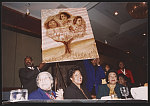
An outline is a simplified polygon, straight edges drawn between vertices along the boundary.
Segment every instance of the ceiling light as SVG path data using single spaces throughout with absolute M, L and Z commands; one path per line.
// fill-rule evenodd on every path
M 30 9 L 29 11 L 30 3 L 27 3 L 25 4 L 26 8 L 26 14 L 27 16 L 30 15 Z
M 144 36 L 146 36 L 146 33 L 141 34 Z
M 29 9 L 27 7 L 26 11 L 26 15 L 29 15 L 30 13 Z
M 118 15 L 119 13 L 117 11 L 113 14 L 115 15 Z
M 107 40 L 105 40 L 105 44 L 107 44 Z
M 149 17 L 148 16 L 148 6 L 147 2 L 131 2 L 127 3 L 127 4 L 126 8 L 130 16 L 135 19 L 141 19 Z
M 142 2 L 144 6 L 146 3 L 146 2 Z
M 129 54 L 131 52 L 128 51 L 125 53 Z

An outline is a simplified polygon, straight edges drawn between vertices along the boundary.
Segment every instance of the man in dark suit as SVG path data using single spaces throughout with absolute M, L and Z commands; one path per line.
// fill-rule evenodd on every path
M 33 62 L 32 57 L 28 56 L 26 56 L 24 60 L 24 62 L 25 68 L 20 68 L 19 71 L 19 77 L 21 82 L 22 88 L 26 89 L 28 90 L 28 94 L 29 94 L 34 91 L 38 88 L 36 82 L 36 78 L 37 76 L 40 72 L 48 70 L 48 69 L 50 65 L 48 64 L 42 63 L 38 66 L 34 66 Z

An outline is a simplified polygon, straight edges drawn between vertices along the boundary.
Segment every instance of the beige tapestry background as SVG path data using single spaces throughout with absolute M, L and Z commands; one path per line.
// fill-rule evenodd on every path
M 42 36 L 42 61 L 45 63 L 57 62 L 64 61 L 69 61 L 86 59 L 97 58 L 99 57 L 98 54 L 95 41 L 91 27 L 89 19 L 86 8 L 68 8 L 64 9 L 42 9 L 41 12 Z

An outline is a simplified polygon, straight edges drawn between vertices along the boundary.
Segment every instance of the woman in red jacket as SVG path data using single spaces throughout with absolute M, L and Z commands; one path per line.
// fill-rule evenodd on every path
M 131 70 L 125 68 L 125 65 L 123 61 L 120 61 L 119 64 L 120 69 L 116 72 L 119 74 L 123 73 L 125 75 L 130 79 L 131 83 L 135 83 L 134 82 L 133 76 Z

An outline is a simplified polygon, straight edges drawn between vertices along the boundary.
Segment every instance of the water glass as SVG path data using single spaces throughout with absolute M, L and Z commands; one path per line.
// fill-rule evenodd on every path
M 130 94 L 129 93 L 128 87 L 120 87 L 120 89 L 122 96 L 124 96 L 126 100 L 128 98 L 126 97 Z

